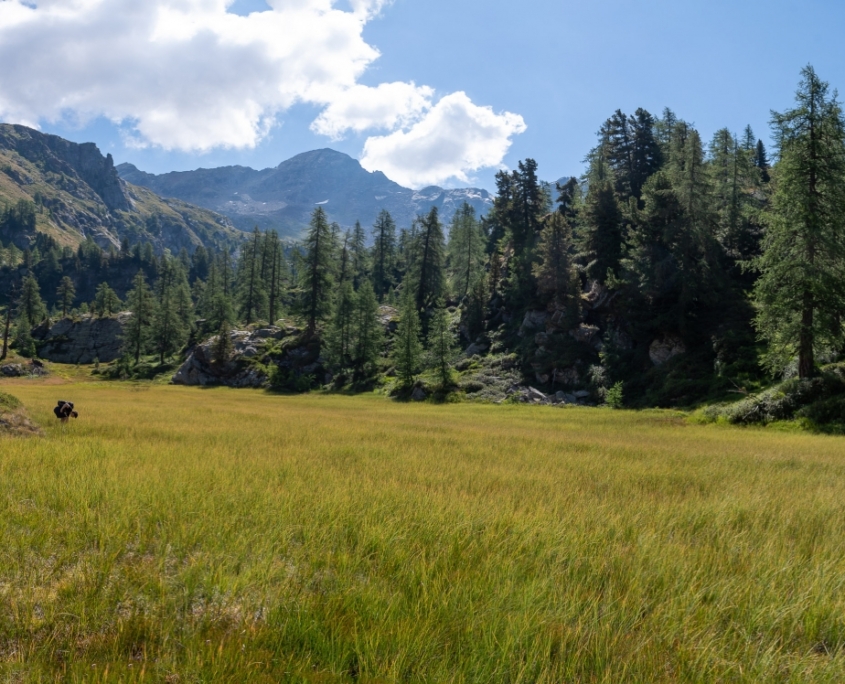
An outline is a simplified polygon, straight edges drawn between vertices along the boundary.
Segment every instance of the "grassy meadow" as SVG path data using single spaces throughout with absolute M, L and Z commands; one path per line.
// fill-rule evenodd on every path
M 673 413 L 470 405 L 402 405 L 377 397 L 275 396 L 259 391 L 209 390 L 143 385 L 19 381 L 0 386 L 23 401 L 31 417 L 46 429 L 42 439 L 0 438 L 0 682 L 649 682 L 845 682 L 845 439 L 806 434 L 693 425 Z M 50 409 L 65 397 L 77 403 L 81 419 L 62 428 Z

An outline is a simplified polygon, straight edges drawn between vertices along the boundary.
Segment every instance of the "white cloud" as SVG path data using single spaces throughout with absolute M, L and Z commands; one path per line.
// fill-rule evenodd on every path
M 431 100 L 434 94 L 433 90 L 427 86 L 418 87 L 411 83 L 396 82 L 372 87 L 357 85 L 338 94 L 314 122 L 311 127 L 313 131 L 336 140 L 341 138 L 348 131 L 360 132 L 372 129 L 386 129 L 393 130 L 413 124 L 431 107 Z
M 500 163 L 511 136 L 525 128 L 520 117 L 475 106 L 461 93 L 449 95 L 433 106 L 433 89 L 401 82 L 368 87 L 357 82 L 380 53 L 363 39 L 363 27 L 391 0 L 349 0 L 350 12 L 336 8 L 334 0 L 266 0 L 270 10 L 239 16 L 226 11 L 234 0 L 42 0 L 26 4 L 21 0 L 0 0 L 0 120 L 29 124 L 70 118 L 81 123 L 101 115 L 123 126 L 126 138 L 132 142 L 201 153 L 216 147 L 249 148 L 257 145 L 277 122 L 277 117 L 298 102 L 323 107 L 311 130 L 336 140 L 349 132 L 386 131 L 390 134 L 366 141 L 364 159 L 396 178 L 446 177 L 465 178 L 468 171 Z M 419 154 L 436 166 L 424 174 Z
M 497 114 L 489 107 L 480 107 L 472 103 L 465 93 L 459 92 L 443 97 L 421 120 L 408 130 L 400 130 L 385 136 L 368 138 L 361 164 L 370 171 L 379 170 L 401 184 L 417 188 L 427 185 L 439 184 L 452 180 L 469 182 L 469 173 L 481 168 L 499 165 L 510 146 L 512 137 L 525 131 L 526 126 L 522 117 L 508 112 Z

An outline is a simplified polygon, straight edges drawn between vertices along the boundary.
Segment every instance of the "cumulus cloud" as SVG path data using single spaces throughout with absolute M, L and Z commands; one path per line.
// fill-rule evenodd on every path
M 526 127 L 523 117 L 507 112 L 498 115 L 489 107 L 476 106 L 464 92 L 458 92 L 443 98 L 419 121 L 408 130 L 400 130 L 385 136 L 372 137 L 367 140 L 361 164 L 369 170 L 380 170 L 399 183 L 413 187 L 442 183 L 452 180 L 469 182 L 469 173 L 475 170 L 500 164 L 511 144 L 512 137 L 525 131 Z
M 17 0 L 0 1 L 0 119 L 28 124 L 72 118 L 82 123 L 101 115 L 123 126 L 128 140 L 169 149 L 202 152 L 218 147 L 253 148 L 267 135 L 282 113 L 299 102 L 323 108 L 311 130 L 337 140 L 349 132 L 386 131 L 387 135 L 367 140 L 364 159 L 398 178 L 446 177 L 465 178 L 468 171 L 500 163 L 511 136 L 525 128 L 520 117 L 473 105 L 462 93 L 447 96 L 435 104 L 433 89 L 410 82 L 363 86 L 357 81 L 380 54 L 361 35 L 367 22 L 384 9 L 390 0 L 349 0 L 349 11 L 335 7 L 335 0 L 267 0 L 269 10 L 240 17 L 227 11 L 233 0 Z M 424 175 L 417 155 L 422 154 L 435 166 Z

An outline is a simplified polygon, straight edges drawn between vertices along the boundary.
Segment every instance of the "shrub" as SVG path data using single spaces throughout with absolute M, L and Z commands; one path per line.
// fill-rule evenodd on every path
M 607 406 L 613 409 L 621 409 L 624 407 L 623 388 L 623 382 L 616 382 L 611 388 L 607 390 L 605 397 L 605 402 Z

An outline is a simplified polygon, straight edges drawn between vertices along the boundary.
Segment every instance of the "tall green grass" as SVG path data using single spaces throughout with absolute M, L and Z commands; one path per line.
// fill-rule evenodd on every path
M 366 397 L 277 397 L 260 392 L 141 386 L 20 384 L 8 388 L 47 429 L 44 440 L 0 439 L 0 681 L 29 682 L 842 682 L 845 676 L 845 446 L 841 438 L 693 425 L 671 414 L 475 405 L 403 405 Z M 62 428 L 49 412 L 58 398 L 75 400 L 81 419 Z

